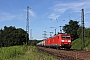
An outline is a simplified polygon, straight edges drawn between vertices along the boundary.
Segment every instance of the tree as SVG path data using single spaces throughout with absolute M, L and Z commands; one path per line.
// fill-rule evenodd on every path
M 0 33 L 0 47 L 4 46 L 3 45 L 3 33 L 2 35 L 3 31 L 1 28 Z
M 82 27 L 80 26 L 77 31 L 78 37 L 81 38 L 82 36 Z
M 0 46 L 4 46 L 2 47 L 7 46 L 20 45 L 24 45 L 22 44 L 26 43 L 26 36 L 27 32 L 20 28 L 16 29 L 15 27 L 11 26 L 10 27 L 4 26 L 4 27 L 3 31 L 1 28 L 0 33 Z M 29 41 L 29 36 L 28 39 Z
M 84 36 L 90 38 L 90 28 L 84 28 Z
M 67 33 L 71 34 L 72 40 L 79 38 L 78 37 L 77 31 L 79 27 L 78 22 L 76 21 L 70 20 L 69 23 L 64 26 L 63 25 L 63 30 L 66 34 Z

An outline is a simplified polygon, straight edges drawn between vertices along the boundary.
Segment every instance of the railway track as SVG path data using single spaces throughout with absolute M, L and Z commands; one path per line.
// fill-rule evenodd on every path
M 70 50 L 60 50 L 49 48 L 41 47 L 37 47 L 39 51 L 44 53 L 48 55 L 51 55 L 59 60 L 90 60 L 90 52 L 84 51 Z

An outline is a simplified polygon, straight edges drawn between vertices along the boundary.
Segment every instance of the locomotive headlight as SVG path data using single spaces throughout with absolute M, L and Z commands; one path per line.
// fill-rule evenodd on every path
M 71 42 L 71 40 L 68 40 L 68 42 Z
M 64 40 L 61 41 L 64 42 Z

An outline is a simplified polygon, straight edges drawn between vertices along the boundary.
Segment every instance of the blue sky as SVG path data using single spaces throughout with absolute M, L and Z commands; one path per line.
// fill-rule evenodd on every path
M 59 26 L 65 26 L 63 25 L 68 24 L 69 20 L 70 19 L 80 21 L 81 24 L 81 9 L 83 8 L 85 11 L 84 10 L 85 14 L 85 27 L 90 27 L 90 0 L 0 0 L 0 28 L 2 28 L 6 25 L 7 26 L 15 26 L 17 28 L 21 28 L 25 30 L 26 30 L 26 20 L 27 16 L 25 15 L 27 15 L 26 10 L 28 5 L 31 9 L 29 11 L 29 18 L 30 22 L 29 20 L 30 29 L 32 29 L 32 35 L 33 39 L 43 39 L 43 35 L 41 34 L 45 33 L 42 31 L 47 31 L 47 36 L 48 38 L 50 34 L 48 33 L 50 32 L 54 32 L 54 29 L 57 28 L 57 32 L 59 32 Z M 49 28 L 51 27 L 56 27 L 54 28 Z

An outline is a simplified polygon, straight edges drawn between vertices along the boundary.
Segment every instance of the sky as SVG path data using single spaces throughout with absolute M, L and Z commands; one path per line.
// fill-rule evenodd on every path
M 27 11 L 26 13 L 27 9 L 27 5 L 28 6 L 30 7 L 29 12 L 29 33 L 31 36 L 32 38 L 29 39 L 43 39 L 44 35 L 43 37 L 44 32 L 42 31 L 46 31 L 47 33 L 47 35 L 45 36 L 50 37 L 50 32 L 53 32 L 52 36 L 54 33 L 55 28 L 58 31 L 56 32 L 60 32 L 60 30 L 59 26 L 65 26 L 66 23 L 67 25 L 69 21 L 72 20 L 78 21 L 81 26 L 81 10 L 84 9 L 84 13 L 85 27 L 90 27 L 90 0 L 0 0 L 0 28 L 4 28 L 4 26 L 15 26 L 17 28 L 21 28 L 25 30 L 26 32 L 26 27 Z M 31 29 L 32 30 L 31 35 L 30 33 Z M 52 27 L 54 28 L 49 28 Z

